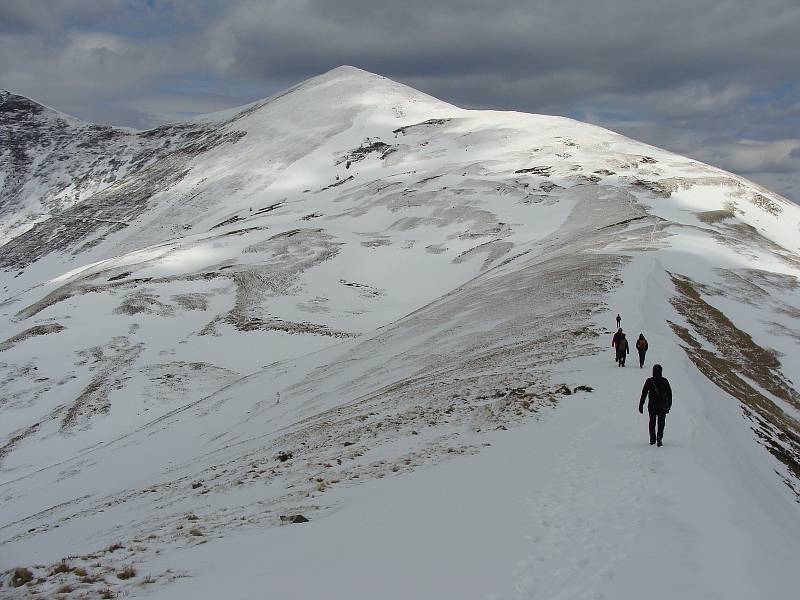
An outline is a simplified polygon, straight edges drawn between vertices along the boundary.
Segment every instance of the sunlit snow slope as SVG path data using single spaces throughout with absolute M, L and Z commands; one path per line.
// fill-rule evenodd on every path
M 376 75 L 344 66 L 248 107 L 142 132 L 89 125 L 5 91 L 0 96 L 0 539 L 1 597 L 113 594 L 172 598 L 795 598 L 800 533 L 800 207 L 737 176 L 585 124 L 559 117 L 460 109 Z M 647 445 L 646 418 L 636 411 L 641 386 L 654 362 L 661 363 L 676 395 L 662 449 Z M 644 371 L 632 353 L 625 369 L 616 367 L 609 346 L 617 312 L 632 344 L 642 331 L 651 343 Z

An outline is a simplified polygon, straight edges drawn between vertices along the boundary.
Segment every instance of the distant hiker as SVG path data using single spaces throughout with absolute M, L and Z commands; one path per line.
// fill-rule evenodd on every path
M 618 328 L 620 328 L 621 324 L 621 318 L 619 314 L 617 314 L 616 319 L 616 323 Z
M 616 345 L 616 361 L 620 367 L 625 367 L 626 355 L 630 353 L 629 346 L 628 342 L 624 333 L 621 333 L 621 336 Z
M 641 332 L 640 335 L 636 342 L 635 346 L 638 351 L 639 356 L 640 368 L 642 368 L 645 361 L 645 356 L 648 349 L 648 342 Z
M 647 379 L 643 388 L 639 404 L 639 412 L 643 414 L 644 399 L 649 396 L 648 404 L 650 445 L 656 444 L 660 447 L 662 443 L 666 414 L 670 411 L 672 403 L 672 391 L 668 380 L 662 376 L 662 366 L 656 363 L 653 367 L 653 376 Z

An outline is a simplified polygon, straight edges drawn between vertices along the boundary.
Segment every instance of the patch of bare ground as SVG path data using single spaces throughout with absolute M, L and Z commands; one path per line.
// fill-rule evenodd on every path
M 270 318 L 264 319 L 260 318 L 238 319 L 229 315 L 226 321 L 241 331 L 276 331 L 294 334 L 307 334 L 339 338 L 347 338 L 358 337 L 358 334 L 350 332 L 332 329 L 325 325 L 309 322 L 300 322 L 286 321 L 279 318 Z
M 133 555 L 127 555 L 116 560 L 105 551 L 79 556 L 71 556 L 51 565 L 33 565 L 26 567 L 19 567 L 0 573 L 0 591 L 5 585 L 11 589 L 22 588 L 14 595 L 37 598 L 67 597 L 88 598 L 112 598 L 129 596 L 138 586 L 172 581 L 185 575 L 168 570 L 156 576 L 137 577 L 137 572 L 133 564 L 120 564 L 119 560 L 129 560 Z
M 109 394 L 113 391 L 122 388 L 128 377 L 128 372 L 144 349 L 144 344 L 130 345 L 128 339 L 124 337 L 113 338 L 108 346 L 91 348 L 80 353 L 85 359 L 75 366 L 81 366 L 92 360 L 91 370 L 96 372 L 91 381 L 67 409 L 62 419 L 60 430 L 63 432 L 80 425 L 86 425 L 97 414 L 107 413 L 110 408 Z
M 455 264 L 460 264 L 479 254 L 485 254 L 486 256 L 480 270 L 485 270 L 490 267 L 493 263 L 501 258 L 513 249 L 514 245 L 512 242 L 504 242 L 497 240 L 492 240 L 479 245 L 463 252 L 451 261 Z
M 696 186 L 704 185 L 707 186 L 723 186 L 736 188 L 739 190 L 744 190 L 744 185 L 732 177 L 721 175 L 709 175 L 707 176 L 685 177 L 669 177 L 656 180 L 649 180 L 641 178 L 632 180 L 630 185 L 647 190 L 653 194 L 665 198 L 670 196 L 677 191 L 682 189 L 686 190 Z
M 703 300 L 694 281 L 682 275 L 670 274 L 677 293 L 671 300 L 672 305 L 686 320 L 694 332 L 685 327 L 669 322 L 672 329 L 684 343 L 682 347 L 692 361 L 707 378 L 742 403 L 743 412 L 754 422 L 753 428 L 762 444 L 785 465 L 795 479 L 785 481 L 800 499 L 800 423 L 764 394 L 761 389 L 800 411 L 800 395 L 789 380 L 781 373 L 779 360 L 775 353 L 760 346 L 745 332 L 739 329 L 720 311 Z M 703 347 L 698 337 L 711 347 L 713 351 Z M 750 384 L 755 383 L 761 390 Z
M 420 123 L 404 126 L 393 130 L 394 135 L 400 134 L 405 135 L 412 132 L 416 133 L 421 130 L 425 131 L 429 128 L 437 127 L 447 123 L 452 119 L 448 118 L 442 119 L 430 119 Z
M 735 217 L 734 211 L 729 209 L 722 209 L 720 210 L 706 211 L 695 213 L 698 219 L 703 222 L 709 224 L 716 224 Z
M 208 301 L 211 294 L 199 293 L 185 293 L 172 296 L 172 300 L 181 307 L 186 310 L 206 310 L 208 307 Z
M 5 459 L 17 444 L 37 431 L 41 424 L 40 421 L 34 424 L 17 431 L 9 438 L 7 442 L 0 447 L 0 466 Z
M 763 210 L 777 217 L 783 210 L 777 203 L 761 194 L 754 194 L 751 198 L 751 202 Z
M 146 409 L 151 405 L 174 401 L 193 395 L 203 396 L 239 377 L 239 375 L 233 371 L 204 362 L 194 362 L 175 361 L 171 362 L 148 365 L 139 369 L 138 372 L 145 376 L 146 380 L 141 389 L 141 400 Z
M 127 295 L 119 306 L 114 309 L 114 314 L 136 315 L 139 314 L 153 314 L 163 316 L 171 316 L 175 313 L 173 307 L 160 301 L 156 295 L 145 289 L 141 290 L 137 290 Z
M 133 308 L 133 314 L 148 310 L 146 298 L 144 304 L 140 303 L 142 310 L 136 309 L 135 294 L 145 294 L 153 297 L 152 293 L 137 289 L 144 284 L 168 284 L 180 281 L 193 281 L 208 280 L 225 277 L 225 273 L 211 271 L 156 278 L 151 277 L 127 279 L 108 278 L 104 277 L 111 271 L 107 270 L 88 274 L 73 281 L 67 282 L 60 287 L 50 292 L 38 300 L 18 311 L 15 316 L 20 321 L 34 316 L 44 310 L 68 299 L 73 297 L 91 293 L 102 293 L 120 289 L 128 289 L 133 290 L 129 296 L 135 296 L 131 302 L 123 302 L 122 312 L 132 314 L 128 311 L 127 304 Z M 168 311 L 173 308 L 158 302 Z M 94 283 L 97 278 L 103 279 L 102 283 Z
M 346 168 L 349 169 L 353 163 L 366 159 L 369 155 L 374 154 L 381 160 L 385 159 L 389 155 L 397 150 L 397 146 L 393 146 L 379 140 L 369 138 L 364 141 L 360 147 L 344 153 L 336 162 L 336 164 L 346 163 Z
M 50 323 L 52 324 L 38 325 L 30 328 L 20 333 L 9 338 L 0 344 L 0 352 L 2 352 L 9 349 L 18 343 L 31 337 L 45 335 L 53 333 L 58 333 L 64 330 L 64 326 L 57 323 Z
M 393 242 L 389 239 L 383 238 L 377 238 L 366 241 L 359 242 L 361 246 L 367 248 L 377 248 L 382 247 L 391 246 Z
M 338 337 L 348 337 L 353 334 L 332 330 L 322 325 L 307 323 L 286 322 L 276 317 L 264 314 L 263 304 L 268 298 L 291 294 L 297 290 L 299 276 L 307 270 L 329 260 L 338 254 L 338 244 L 332 242 L 332 236 L 319 229 L 298 229 L 272 236 L 268 239 L 246 247 L 243 252 L 268 253 L 271 257 L 267 265 L 238 270 L 226 275 L 236 284 L 236 294 L 233 308 L 225 315 L 224 320 L 241 331 L 265 330 L 284 331 L 290 333 L 308 333 Z M 213 324 L 212 328 L 201 333 L 213 333 Z

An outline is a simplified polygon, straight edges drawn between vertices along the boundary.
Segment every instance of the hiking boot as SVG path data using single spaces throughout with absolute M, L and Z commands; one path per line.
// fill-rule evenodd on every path
M 650 445 L 654 445 L 656 444 L 656 440 L 651 440 L 650 443 Z
M 657 446 L 660 447 L 663 445 L 661 440 L 658 440 L 657 442 Z

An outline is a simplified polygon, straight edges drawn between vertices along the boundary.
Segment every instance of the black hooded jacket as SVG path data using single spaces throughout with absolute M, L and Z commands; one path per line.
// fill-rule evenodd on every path
M 653 366 L 653 376 L 647 379 L 644 385 L 640 399 L 639 407 L 641 411 L 644 404 L 645 398 L 649 396 L 648 407 L 648 411 L 667 412 L 671 409 L 672 401 L 672 391 L 668 380 L 662 376 L 662 369 L 661 365 L 657 364 Z

